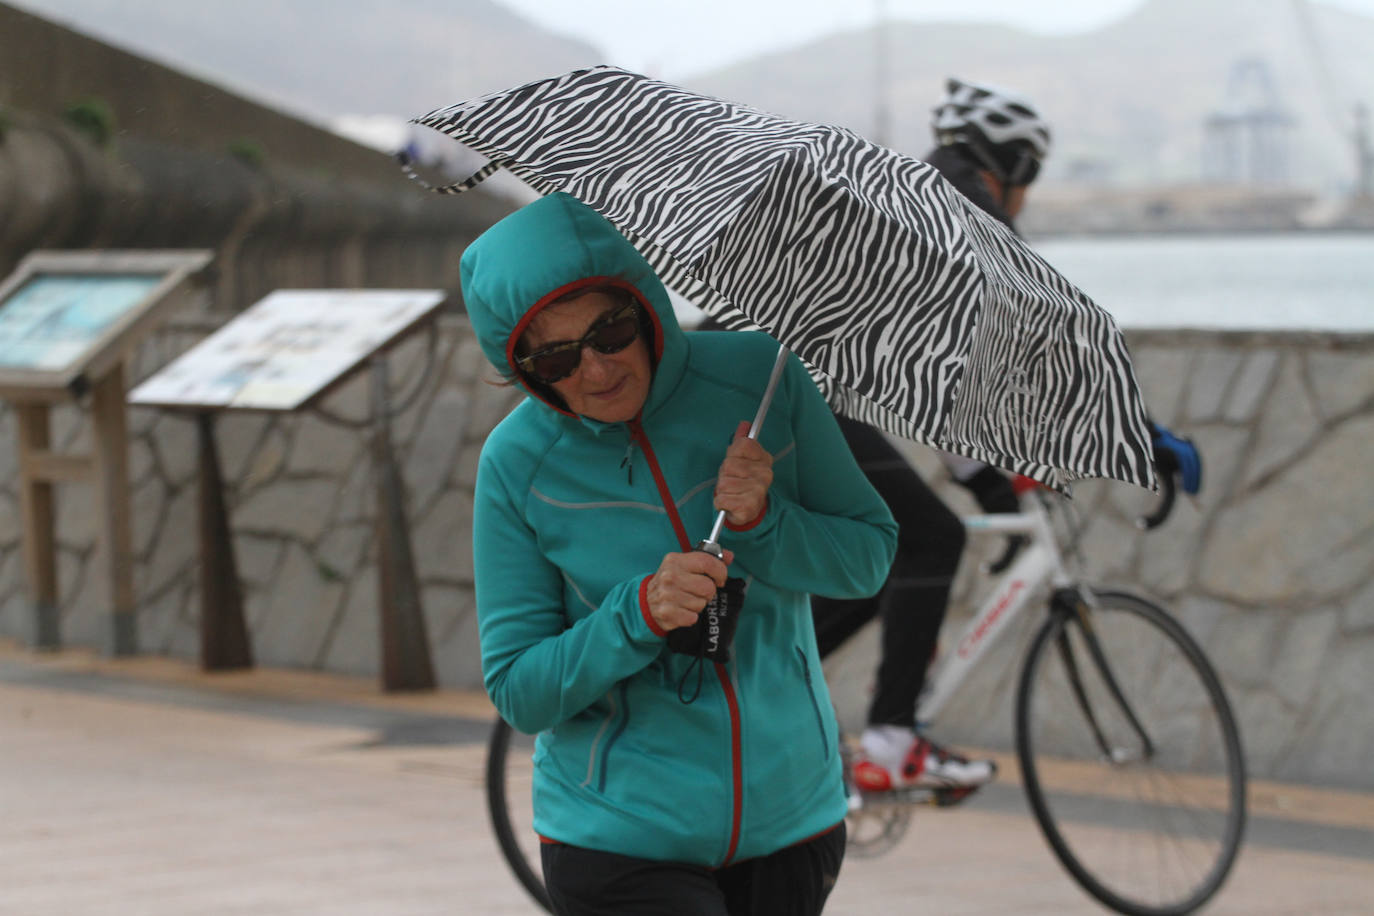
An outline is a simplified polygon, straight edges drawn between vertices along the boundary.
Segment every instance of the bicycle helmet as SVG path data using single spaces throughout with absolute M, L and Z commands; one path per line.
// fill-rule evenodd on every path
M 932 127 L 937 141 L 942 145 L 962 144 L 1005 185 L 1015 186 L 1031 184 L 1038 173 L 1040 162 L 1048 155 L 1051 137 L 1049 128 L 1030 102 L 1018 94 L 992 86 L 950 78 L 946 82 L 947 97 L 933 111 Z

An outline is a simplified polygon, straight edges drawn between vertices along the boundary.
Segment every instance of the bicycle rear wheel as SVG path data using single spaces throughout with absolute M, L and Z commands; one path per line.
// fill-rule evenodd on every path
M 1039 826 L 1062 865 L 1095 898 L 1120 913 L 1156 916 L 1191 913 L 1214 895 L 1224 882 L 1239 850 L 1245 819 L 1245 774 L 1239 730 L 1218 679 L 1199 646 L 1167 612 L 1152 603 L 1126 593 L 1102 591 L 1091 609 L 1057 606 L 1030 646 L 1021 676 L 1016 705 L 1017 749 L 1028 798 Z
M 504 720 L 498 717 L 491 733 L 488 748 L 486 778 L 488 810 L 492 826 L 504 857 L 520 883 L 546 911 L 552 912 L 552 906 L 542 880 L 539 848 L 540 842 L 532 827 L 532 739 L 513 730 Z

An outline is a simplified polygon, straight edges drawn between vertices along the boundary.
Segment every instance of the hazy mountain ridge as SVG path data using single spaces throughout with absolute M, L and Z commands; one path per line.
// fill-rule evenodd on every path
M 1127 185 L 1189 182 L 1201 179 L 1205 118 L 1228 104 L 1228 81 L 1238 59 L 1261 56 L 1268 64 L 1280 105 L 1298 120 L 1289 138 L 1290 179 L 1300 186 L 1331 191 L 1354 178 L 1354 151 L 1346 135 L 1355 101 L 1374 105 L 1374 19 L 1324 6 L 1308 4 L 1323 55 L 1320 64 L 1312 53 L 1297 4 L 1283 0 L 1151 0 L 1123 19 L 1098 30 L 1069 35 L 1043 36 L 1008 27 L 946 23 L 891 22 L 884 31 L 888 49 L 889 145 L 919 157 L 930 146 L 929 111 L 940 97 L 945 76 L 955 75 L 1018 88 L 1033 98 L 1056 127 L 1056 145 L 1046 172 L 1047 184 L 1076 174 Z M 841 124 L 871 135 L 875 122 L 876 35 L 873 30 L 841 34 L 687 80 L 693 88 L 787 116 Z M 1330 71 L 1339 98 L 1330 98 L 1320 70 Z
M 365 0 L 343 3 L 327 0 L 196 0 L 143 0 L 135 5 L 123 0 L 17 0 L 13 5 L 132 51 L 250 95 L 320 123 L 348 114 L 377 114 L 410 117 L 481 94 L 601 61 L 602 54 L 586 43 L 551 33 L 492 0 Z
M 948 74 L 1019 88 L 1035 99 L 1056 127 L 1055 147 L 1046 171 L 1045 186 L 1074 182 L 1132 186 L 1197 182 L 1201 177 L 1205 118 L 1231 104 L 1227 83 L 1237 60 L 1255 55 L 1267 60 L 1281 106 L 1299 120 L 1290 137 L 1289 178 L 1297 186 L 1334 194 L 1347 189 L 1355 174 L 1351 111 L 1358 100 L 1374 106 L 1374 18 L 1308 2 L 1321 56 L 1314 55 L 1299 0 L 1149 0 L 1115 23 L 1076 34 L 1046 35 L 994 24 L 891 22 L 881 31 L 888 50 L 889 146 L 918 157 L 930 147 L 928 119 Z M 321 123 L 338 123 L 343 115 L 382 115 L 393 124 L 453 102 L 606 60 L 591 44 L 550 33 L 492 0 L 291 0 L 198 0 L 140 0 L 17 0 L 23 7 Z M 840 34 L 678 81 L 685 86 L 792 117 L 844 125 L 874 135 L 877 34 L 871 29 Z

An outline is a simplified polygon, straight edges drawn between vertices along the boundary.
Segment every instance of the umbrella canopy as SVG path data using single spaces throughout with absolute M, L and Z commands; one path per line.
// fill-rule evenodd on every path
M 1153 487 L 1152 450 L 1133 368 L 1115 321 L 1004 227 L 966 200 L 932 167 L 874 144 L 846 129 L 785 119 L 610 67 L 596 66 L 431 112 L 415 122 L 444 132 L 490 158 L 484 170 L 444 191 L 462 191 L 503 166 L 543 193 L 568 192 L 604 215 L 636 244 L 669 284 L 729 326 L 762 328 L 807 362 L 836 410 L 901 436 L 1023 473 L 1062 490 L 1072 479 L 1095 475 Z

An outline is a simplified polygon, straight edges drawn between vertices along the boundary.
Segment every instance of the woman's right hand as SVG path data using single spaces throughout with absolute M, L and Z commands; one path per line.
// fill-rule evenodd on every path
M 733 561 L 733 552 L 727 549 L 723 561 L 703 551 L 695 551 L 667 554 L 650 580 L 646 595 L 650 614 L 660 628 L 665 631 L 693 625 L 717 588 L 723 586 L 728 574 L 728 564 Z

